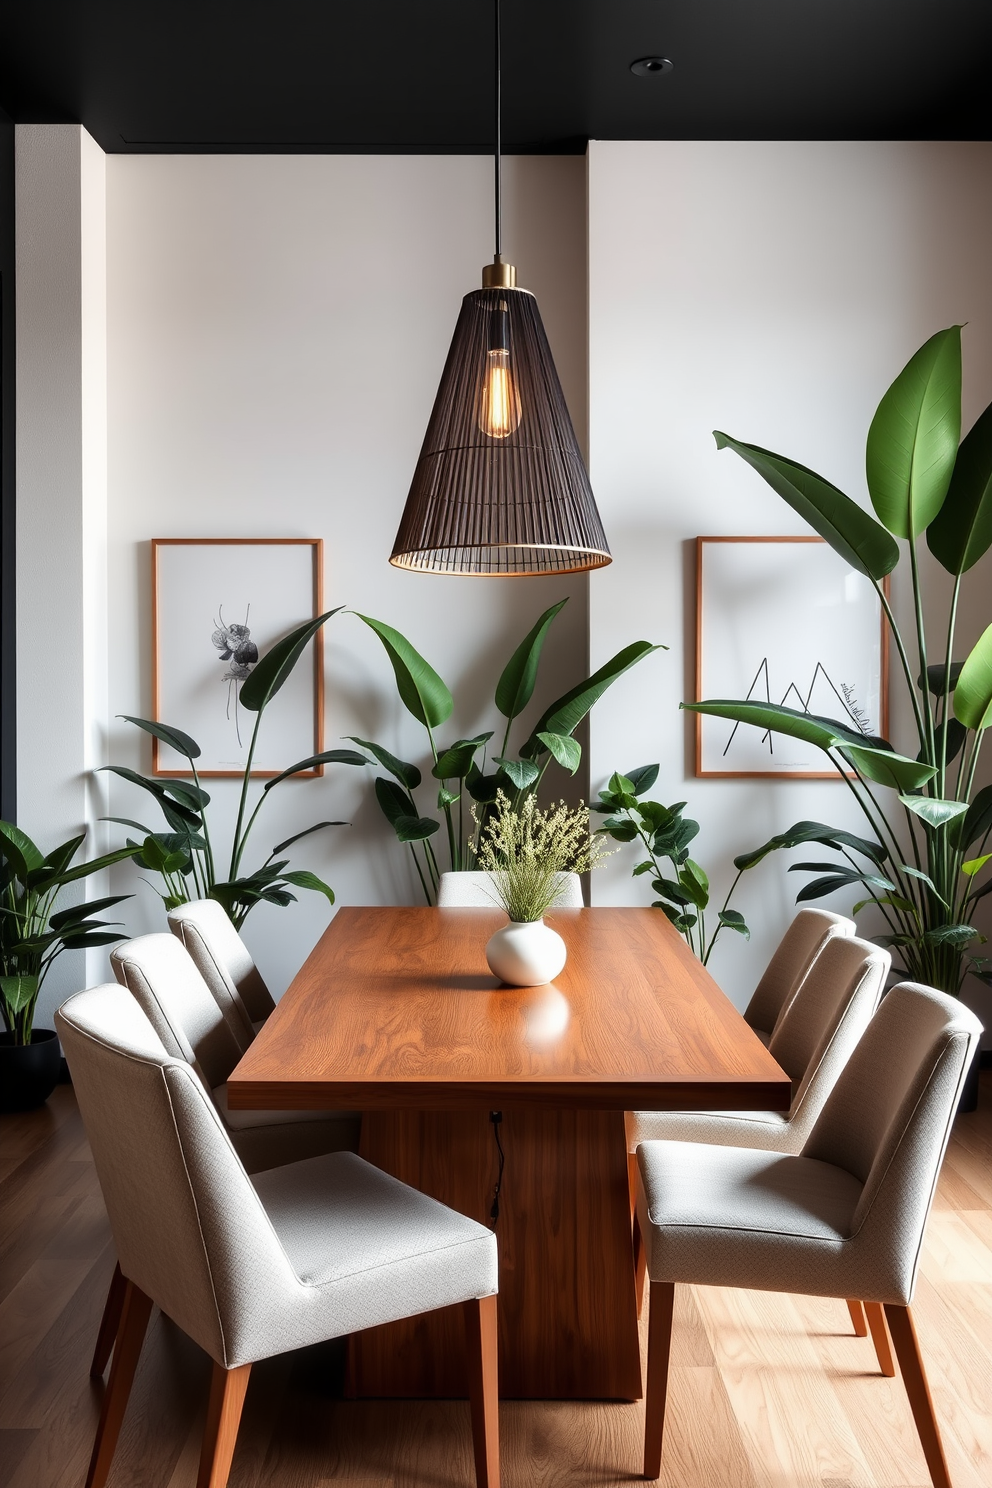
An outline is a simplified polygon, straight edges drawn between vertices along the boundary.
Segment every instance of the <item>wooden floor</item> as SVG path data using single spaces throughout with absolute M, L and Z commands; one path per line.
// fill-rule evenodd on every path
M 688 1488 L 925 1488 L 929 1482 L 900 1382 L 878 1376 L 870 1342 L 853 1338 L 843 1302 L 684 1288 L 677 1308 L 662 1485 Z M 43 1111 L 0 1119 L 0 1488 L 56 1488 L 83 1483 L 102 1390 L 86 1372 L 114 1255 L 90 1156 L 70 1088 L 61 1086 Z M 460 1403 L 350 1402 L 341 1399 L 342 1351 L 332 1344 L 255 1367 L 230 1483 L 237 1488 L 465 1488 L 473 1482 L 468 1407 Z M 956 1488 L 987 1488 L 992 1482 L 992 1072 L 986 1072 L 980 1110 L 958 1119 L 930 1224 L 915 1312 Z M 639 1405 L 508 1402 L 500 1408 L 504 1488 L 610 1488 L 637 1480 L 644 1418 Z M 154 1316 L 111 1479 L 111 1488 L 193 1488 L 208 1377 L 207 1360 L 167 1320 Z

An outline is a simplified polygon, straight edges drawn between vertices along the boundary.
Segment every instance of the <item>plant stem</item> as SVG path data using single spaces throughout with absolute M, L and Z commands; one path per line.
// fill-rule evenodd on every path
M 259 708 L 251 738 L 247 762 L 245 768 L 237 818 L 232 845 L 232 856 L 229 878 L 232 882 L 236 878 L 245 844 L 241 837 L 242 824 L 246 807 L 252 764 L 260 725 L 264 708 Z
M 911 536 L 909 542 L 912 582 L 917 634 L 920 670 L 922 681 L 923 706 L 926 729 L 925 743 L 928 751 L 928 762 L 934 765 L 936 756 L 933 713 L 929 687 L 926 641 L 922 598 L 915 537 Z
M 200 810 L 201 823 L 205 845 L 206 884 L 211 888 L 216 880 L 213 853 L 207 818 L 206 807 L 202 806 Z M 194 783 L 198 789 L 201 789 L 198 775 L 194 761 L 190 760 Z
M 724 927 L 718 918 L 718 925 L 701 959 L 704 966 L 708 964 L 709 958 L 720 932 Z M 720 914 L 727 910 L 731 898 L 744 871 L 743 869 L 739 869 L 726 896 Z
M 920 748 L 925 748 L 926 736 L 924 721 L 917 696 L 917 685 L 913 676 L 905 646 L 888 599 L 881 584 L 873 579 L 872 581 L 889 625 L 890 632 L 896 645 L 904 673 L 918 731 Z
M 425 896 L 428 906 L 433 904 L 432 896 L 425 881 L 415 849 L 415 845 L 411 842 L 409 845 L 413 859 Z

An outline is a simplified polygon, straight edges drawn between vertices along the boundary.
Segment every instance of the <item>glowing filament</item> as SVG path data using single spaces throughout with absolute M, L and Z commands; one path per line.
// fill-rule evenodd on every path
M 516 430 L 521 420 L 522 410 L 509 363 L 509 351 L 505 348 L 497 348 L 487 352 L 487 368 L 481 391 L 478 426 L 483 433 L 493 438 L 505 438 Z

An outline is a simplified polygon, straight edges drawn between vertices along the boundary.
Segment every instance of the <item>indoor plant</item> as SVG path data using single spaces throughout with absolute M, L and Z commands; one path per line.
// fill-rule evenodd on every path
M 29 1109 L 44 1102 L 60 1078 L 60 1049 L 54 1030 L 36 1030 L 33 1025 L 38 997 L 52 963 L 65 951 L 108 945 L 124 937 L 107 922 L 93 917 L 129 896 L 111 896 L 57 910 L 55 906 L 62 887 L 98 872 L 133 855 L 133 848 L 122 849 L 70 867 L 86 833 L 71 838 L 45 856 L 26 834 L 13 824 L 0 820 L 0 1001 L 5 1031 L 0 1037 L 0 1110 Z
M 867 440 L 867 484 L 877 521 L 830 482 L 798 463 L 716 432 L 717 447 L 732 449 L 752 466 L 852 567 L 872 581 L 886 619 L 915 726 L 912 745 L 904 756 L 886 740 L 852 730 L 851 726 L 770 703 L 710 699 L 682 706 L 806 740 L 825 751 L 865 815 L 873 836 L 863 840 L 816 823 L 801 823 L 747 856 L 751 862 L 780 847 L 816 840 L 840 851 L 841 860 L 794 863 L 792 869 L 817 874 L 797 895 L 799 902 L 816 899 L 856 884 L 865 892 L 854 913 L 872 903 L 887 923 L 883 942 L 896 948 L 903 962 L 900 973 L 956 996 L 968 969 L 983 975 L 985 962 L 972 951 L 983 938 L 973 922 L 978 903 L 992 888 L 987 847 L 992 825 L 992 786 L 974 790 L 984 732 L 992 721 L 992 625 L 962 660 L 955 657 L 955 627 L 963 576 L 992 546 L 992 405 L 984 411 L 959 447 L 961 416 L 960 326 L 952 326 L 929 339 L 886 392 L 872 421 Z M 950 603 L 936 634 L 944 654 L 931 663 L 917 545 L 924 534 L 930 551 L 953 579 Z M 902 636 L 884 582 L 904 554 L 909 560 L 913 615 L 911 636 Z
M 511 924 L 496 931 L 485 947 L 489 967 L 502 981 L 519 986 L 542 985 L 552 981 L 565 965 L 566 947 L 559 934 L 543 923 L 543 916 L 563 895 L 563 874 L 591 871 L 605 855 L 600 841 L 590 836 L 588 807 L 569 808 L 563 801 L 543 812 L 531 792 L 516 807 L 500 789 L 493 807 L 479 827 L 478 865 L 490 875 L 493 899 L 506 911 Z
M 699 823 L 684 816 L 685 801 L 668 806 L 640 799 L 659 777 L 658 763 L 613 775 L 592 810 L 609 814 L 598 832 L 622 843 L 639 841 L 647 855 L 633 867 L 633 876 L 652 874 L 651 887 L 658 896 L 652 906 L 662 909 L 705 966 L 722 929 L 729 928 L 749 939 L 751 934 L 742 913 L 728 907 L 741 876 L 752 864 L 735 858 L 736 875 L 720 909 L 711 935 L 707 938 L 706 914 L 710 898 L 710 884 L 705 870 L 689 856 L 689 843 L 699 834 Z M 666 873 L 664 861 L 670 864 L 671 874 Z
M 271 647 L 240 685 L 238 703 L 256 716 L 240 790 L 238 810 L 226 875 L 218 871 L 207 813 L 210 797 L 200 784 L 195 763 L 201 752 L 195 740 L 176 727 L 124 714 L 126 720 L 169 745 L 189 761 L 192 783 L 168 778 L 147 777 L 119 764 L 101 767 L 141 787 L 155 798 L 171 831 L 155 831 L 134 819 L 115 817 L 104 818 L 144 833 L 142 842 L 127 839 L 138 863 L 161 876 L 164 887 L 161 897 L 167 910 L 195 898 L 213 897 L 221 903 L 239 930 L 253 906 L 263 901 L 284 906 L 296 900 L 290 886 L 320 892 L 333 904 L 333 890 L 311 870 L 289 870 L 289 859 L 278 856 L 303 836 L 344 822 L 321 821 L 277 844 L 259 868 L 246 875 L 240 871 L 249 836 L 269 793 L 283 781 L 319 764 L 338 762 L 364 767 L 369 760 L 354 750 L 336 749 L 309 756 L 266 781 L 249 811 L 252 763 L 264 709 L 284 684 L 315 633 L 337 610 L 332 610 L 300 626 Z
M 455 702 L 445 682 L 404 636 L 380 620 L 358 615 L 379 636 L 392 665 L 398 691 L 404 706 L 425 729 L 433 763 L 430 774 L 437 787 L 436 805 L 441 817 L 424 814 L 413 795 L 424 780 L 418 765 L 403 761 L 375 742 L 353 737 L 388 773 L 376 778 L 376 798 L 401 843 L 408 843 L 427 902 L 433 905 L 442 868 L 432 839 L 444 822 L 448 867 L 454 871 L 474 868 L 487 815 L 501 791 L 517 807 L 537 790 L 552 760 L 574 774 L 581 761 L 581 744 L 573 737 L 576 728 L 615 679 L 653 651 L 664 648 L 642 640 L 625 647 L 588 678 L 547 706 L 513 758 L 509 751 L 512 726 L 533 697 L 542 650 L 550 626 L 567 601 L 563 599 L 542 613 L 508 660 L 495 686 L 494 705 L 503 720 L 500 747 L 488 760 L 488 748 L 495 729 L 446 745 L 438 742 L 435 732 L 451 717 Z M 483 808 L 475 814 L 472 802 Z

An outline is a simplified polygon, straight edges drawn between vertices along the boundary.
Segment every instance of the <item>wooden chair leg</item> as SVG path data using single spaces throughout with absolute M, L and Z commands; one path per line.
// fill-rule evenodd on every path
M 924 1454 L 935 1488 L 952 1488 L 950 1477 L 912 1315 L 909 1308 L 885 1303 L 884 1313 L 895 1349 Z
M 636 1153 L 628 1152 L 627 1160 L 628 1166 L 628 1182 L 630 1207 L 632 1222 L 636 1219 L 638 1173 L 638 1167 Z
M 119 1329 L 124 1302 L 126 1281 L 117 1262 L 111 1281 L 98 1333 L 90 1370 L 91 1377 L 95 1379 L 103 1376 Z
M 646 1255 L 646 1249 L 638 1220 L 635 1213 L 633 1224 L 633 1242 L 635 1269 L 635 1290 L 637 1315 L 639 1319 L 642 1314 L 646 1287 L 645 1286 L 647 1270 Z
M 675 1288 L 674 1283 L 652 1281 L 650 1288 L 646 1400 L 645 1405 L 644 1478 L 654 1480 L 660 1475 L 674 1306 Z
M 470 1401 L 477 1488 L 499 1488 L 500 1478 L 498 1424 L 498 1360 L 497 1299 L 495 1295 L 463 1303 L 466 1334 Z
M 846 1303 L 855 1335 L 860 1338 L 868 1337 L 868 1326 L 863 1305 L 860 1300 L 848 1299 Z
M 890 1378 L 895 1377 L 897 1371 L 890 1345 L 889 1335 L 882 1306 L 877 1303 L 865 1303 L 864 1307 L 881 1374 Z
M 125 1279 L 121 1320 L 113 1352 L 113 1361 L 109 1381 L 104 1398 L 86 1482 L 86 1488 L 103 1488 L 110 1470 L 147 1326 L 152 1304 L 151 1299 L 132 1283 Z
M 201 1451 L 197 1488 L 226 1488 L 234 1451 L 246 1392 L 252 1365 L 248 1364 L 228 1370 L 214 1361 L 206 1421 Z

